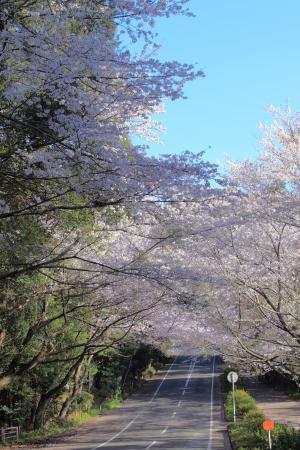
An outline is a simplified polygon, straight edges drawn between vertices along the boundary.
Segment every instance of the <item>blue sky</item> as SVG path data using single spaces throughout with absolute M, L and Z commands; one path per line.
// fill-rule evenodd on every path
M 295 0 L 197 0 L 191 0 L 190 5 L 197 18 L 174 17 L 158 21 L 156 26 L 162 48 L 159 57 L 164 60 L 177 60 L 190 63 L 198 62 L 198 67 L 205 71 L 206 77 L 187 84 L 186 93 L 189 99 L 166 103 L 166 113 L 159 117 L 168 130 L 162 137 L 165 145 L 150 144 L 150 154 L 177 153 L 186 149 L 197 152 L 206 149 L 207 160 L 224 162 L 227 157 L 234 159 L 255 158 L 259 147 L 258 140 L 259 136 L 258 123 L 272 120 L 266 108 L 271 104 L 284 107 L 288 102 L 294 111 L 300 110 L 300 0 Z

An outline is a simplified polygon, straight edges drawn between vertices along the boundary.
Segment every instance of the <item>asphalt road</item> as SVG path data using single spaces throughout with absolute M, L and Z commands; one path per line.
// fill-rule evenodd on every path
M 49 449 L 62 450 L 96 450 L 100 449 L 121 450 L 180 450 L 187 449 L 208 450 L 227 449 L 226 438 L 221 417 L 221 405 L 218 387 L 218 369 L 213 358 L 207 359 L 197 357 L 180 356 L 171 364 L 161 371 L 136 394 L 123 403 L 121 407 L 102 417 L 87 424 L 73 435 L 57 439 L 43 447 L 39 446 L 39 450 Z

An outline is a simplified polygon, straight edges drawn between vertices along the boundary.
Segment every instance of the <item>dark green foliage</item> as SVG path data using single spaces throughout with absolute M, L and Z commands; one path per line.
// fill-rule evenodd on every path
M 94 361 L 88 366 L 89 370 L 84 372 L 83 387 L 75 396 L 68 409 L 68 414 L 78 411 L 83 412 L 90 410 L 94 405 L 102 410 L 109 410 L 110 404 L 115 405 L 140 385 L 143 379 L 154 373 L 167 359 L 158 349 L 141 343 L 132 338 L 128 338 L 116 349 L 108 349 L 99 353 L 94 357 Z M 62 379 L 71 363 L 63 362 L 54 364 L 42 364 L 37 366 L 25 377 L 10 384 L 0 391 L 0 426 L 20 425 L 23 430 L 32 428 L 34 424 L 34 418 L 40 398 L 45 394 Z M 69 397 L 72 386 L 72 384 L 63 387 L 53 396 L 47 404 L 43 413 L 44 424 L 50 419 L 57 418 L 65 401 Z M 87 392 L 92 379 L 91 392 Z
M 70 414 L 73 411 L 86 411 L 90 410 L 93 404 L 94 396 L 90 393 L 86 391 L 82 391 L 82 392 L 78 394 L 71 406 L 69 410 Z
M 28 427 L 33 407 L 36 400 L 36 393 L 28 381 L 25 378 L 24 380 L 11 384 L 1 391 L 0 392 L 0 420 L 1 426 L 21 426 L 23 429 Z
M 157 349 L 152 346 L 134 342 L 133 340 L 127 340 L 122 345 L 120 351 L 109 350 L 101 353 L 94 359 L 97 366 L 97 371 L 94 378 L 94 388 L 96 389 L 97 395 L 100 401 L 109 398 L 116 397 L 118 398 L 126 396 L 139 386 L 145 375 L 145 371 L 149 371 L 149 366 L 158 369 L 163 363 L 167 362 L 167 358 Z
M 274 449 L 278 448 L 284 450 L 296 450 L 300 449 L 300 433 L 296 431 L 296 430 L 289 426 L 280 424 L 276 424 L 273 434 Z

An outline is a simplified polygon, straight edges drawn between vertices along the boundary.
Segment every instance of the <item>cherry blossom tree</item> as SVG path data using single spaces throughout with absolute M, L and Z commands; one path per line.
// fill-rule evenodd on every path
M 257 161 L 231 162 L 231 171 L 228 176 L 227 196 L 218 198 L 214 204 L 210 203 L 211 222 L 207 216 L 205 228 L 190 219 L 191 242 L 189 251 L 195 255 L 193 265 L 199 267 L 199 285 L 206 294 L 206 305 L 198 319 L 211 331 L 204 336 L 204 344 L 222 354 L 231 362 L 262 372 L 273 370 L 294 379 L 299 385 L 299 201 L 298 161 L 299 145 L 299 115 L 292 117 L 289 110 L 282 113 L 276 112 L 274 123 L 269 127 L 264 127 L 264 135 L 262 140 L 263 150 Z M 205 216 L 202 211 L 202 221 Z
M 174 195 L 174 183 L 170 183 L 170 177 L 176 176 L 178 184 L 182 174 L 194 176 L 201 180 L 206 179 L 211 168 L 200 163 L 189 154 L 181 157 L 161 160 L 146 158 L 143 149 L 130 144 L 128 137 L 130 133 L 142 129 L 141 123 L 151 127 L 150 117 L 156 111 L 165 97 L 175 99 L 183 96 L 183 83 L 203 74 L 191 66 L 175 62 L 162 64 L 144 49 L 138 55 L 132 54 L 121 42 L 121 33 L 127 32 L 133 41 L 145 37 L 148 46 L 153 45 L 153 34 L 148 28 L 152 26 L 155 17 L 181 12 L 185 1 L 167 2 L 109 2 L 76 2 L 64 1 L 42 2 L 9 2 L 3 1 L 1 39 L 2 43 L 1 69 L 3 106 L 1 110 L 3 157 L 8 166 L 3 172 L 4 180 L 16 179 L 14 195 L 25 189 L 28 200 L 19 205 L 10 205 L 7 195 L 2 201 L 3 211 L 2 218 L 31 214 L 47 214 L 59 209 L 83 209 L 91 207 L 101 207 L 126 201 L 133 202 L 150 193 L 169 198 Z M 70 202 L 70 193 L 82 196 L 80 202 Z
M 184 84 L 204 74 L 190 65 L 176 62 L 160 62 L 154 29 L 155 18 L 190 13 L 184 0 L 168 1 L 100 0 L 77 1 L 69 0 L 0 0 L 0 157 L 1 161 L 0 228 L 1 270 L 0 349 L 1 353 L 0 382 L 1 389 L 22 385 L 31 386 L 35 393 L 32 420 L 36 427 L 41 425 L 47 405 L 59 395 L 69 381 L 73 379 L 75 395 L 79 378 L 97 352 L 104 348 L 117 345 L 129 332 L 150 334 L 151 313 L 155 308 L 168 309 L 181 295 L 186 295 L 185 271 L 172 262 L 172 251 L 181 225 L 172 224 L 166 216 L 172 211 L 173 218 L 179 213 L 174 204 L 203 203 L 216 191 L 209 186 L 217 176 L 216 166 L 203 161 L 203 155 L 187 152 L 177 156 L 167 155 L 157 158 L 147 156 L 146 147 L 133 145 L 130 137 L 138 133 L 154 140 L 159 125 L 150 117 L 162 109 L 162 102 L 167 98 L 175 100 L 184 96 Z

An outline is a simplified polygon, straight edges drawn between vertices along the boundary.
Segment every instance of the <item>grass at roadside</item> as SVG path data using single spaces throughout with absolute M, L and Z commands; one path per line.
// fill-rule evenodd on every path
M 237 388 L 236 393 L 236 410 L 237 420 L 236 424 L 231 423 L 228 428 L 229 434 L 234 450 L 267 450 L 269 449 L 267 432 L 263 430 L 262 426 L 263 422 L 266 418 L 262 412 L 258 409 L 255 401 L 248 393 L 243 390 Z M 275 428 L 272 432 L 273 450 L 300 450 L 300 433 L 296 431 L 291 427 L 283 424 L 275 424 Z M 233 412 L 232 393 L 230 392 L 227 396 L 225 404 L 225 413 L 227 420 L 233 421 Z
M 33 444 L 44 443 L 51 438 L 61 435 L 78 428 L 83 425 L 89 420 L 100 416 L 116 408 L 121 404 L 121 400 L 117 399 L 113 399 L 102 403 L 99 407 L 95 407 L 86 412 L 77 412 L 72 414 L 68 419 L 61 421 L 52 421 L 45 426 L 37 430 L 22 433 L 18 441 L 13 441 L 11 440 L 6 443 L 0 442 L 1 448 L 3 448 L 19 444 Z
M 89 420 L 100 416 L 120 406 L 123 400 L 120 398 L 113 398 L 115 399 L 105 401 L 98 406 L 92 408 L 88 411 L 84 412 L 76 411 L 71 414 L 66 420 L 53 420 L 43 427 L 37 430 L 25 432 L 22 432 L 18 441 L 9 440 L 6 444 L 0 441 L 0 448 L 6 448 L 13 445 L 26 444 L 35 444 L 44 443 L 51 439 L 51 438 L 59 436 L 72 431 L 82 426 Z M 156 373 L 163 365 L 158 365 L 155 367 L 150 363 L 143 373 L 143 379 L 144 381 L 153 377 Z

